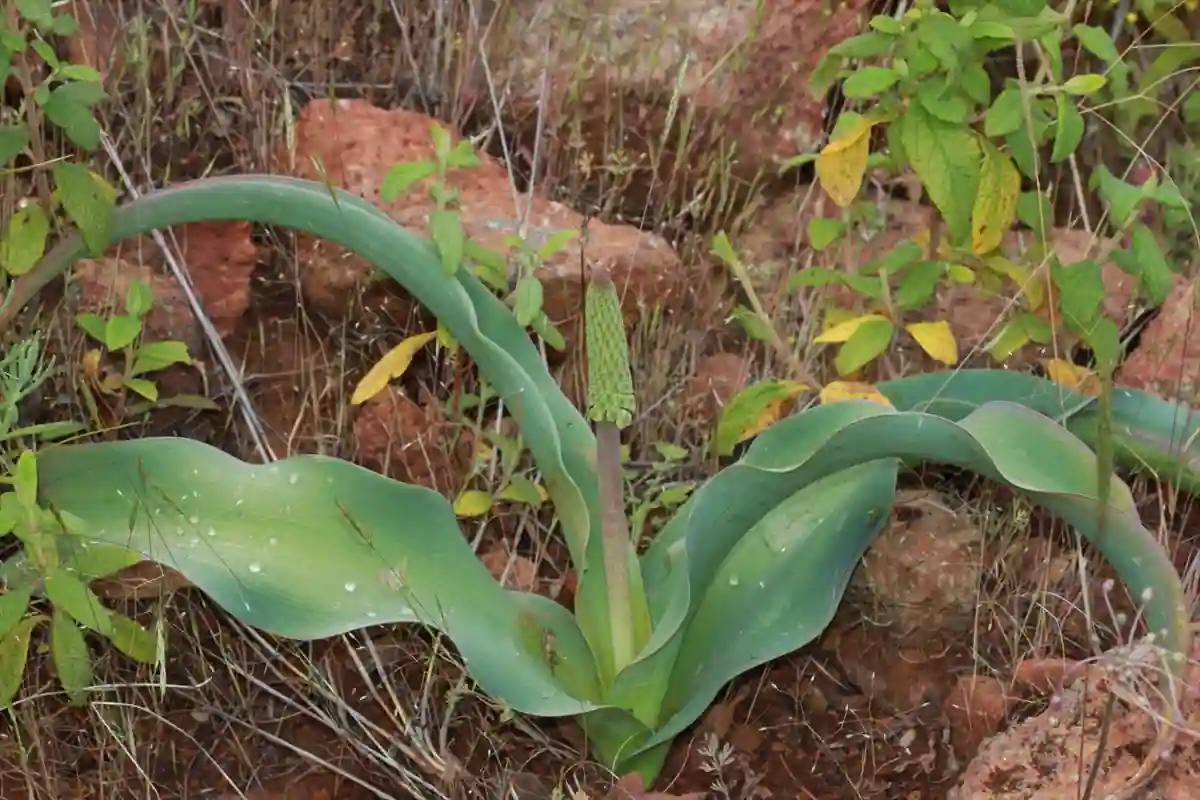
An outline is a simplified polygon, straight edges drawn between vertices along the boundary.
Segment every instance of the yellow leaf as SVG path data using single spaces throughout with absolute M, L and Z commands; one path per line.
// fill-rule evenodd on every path
M 780 419 L 785 404 L 799 393 L 809 389 L 805 385 L 790 381 L 784 381 L 785 392 L 770 398 L 765 404 L 754 421 L 744 428 L 737 440 L 739 443 L 757 435 Z
M 1039 278 L 1034 277 L 1030 269 L 1026 266 L 1017 264 L 1006 258 L 997 256 L 986 260 L 987 266 L 994 271 L 1011 279 L 1022 290 L 1028 306 L 1031 311 L 1036 311 L 1043 306 L 1046 296 L 1046 290 L 1045 283 Z
M 822 186 L 833 201 L 842 208 L 849 206 L 858 194 L 866 172 L 869 154 L 869 135 L 873 124 L 863 117 L 850 127 L 846 134 L 830 142 L 821 152 L 816 161 L 816 171 Z
M 778 379 L 771 379 L 751 384 L 734 395 L 721 413 L 712 445 L 719 455 L 729 455 L 736 444 L 756 435 L 781 417 L 786 403 L 810 387 L 794 381 Z
M 89 379 L 96 380 L 100 373 L 101 357 L 101 353 L 99 349 L 91 349 L 86 351 L 81 360 L 81 365 L 84 373 Z
M 393 380 L 402 376 L 409 366 L 416 352 L 437 336 L 437 331 L 409 336 L 381 358 L 368 372 L 358 384 L 351 399 L 351 404 L 358 405 L 365 402 L 378 394 Z
M 1020 174 L 1010 158 L 991 144 L 983 141 L 983 158 L 979 185 L 972 211 L 972 252 L 979 256 L 996 250 L 1015 218 L 1021 182 Z
M 871 314 L 853 318 L 840 323 L 827 330 L 814 339 L 814 343 L 838 343 L 847 341 L 862 324 L 877 320 L 887 321 L 885 317 L 878 314 Z
M 1062 359 L 1042 359 L 1041 362 L 1049 379 L 1067 388 L 1082 394 L 1093 395 L 1098 395 L 1100 390 L 1099 379 L 1095 372 L 1086 368 Z
M 496 499 L 526 504 L 535 506 L 548 501 L 548 491 L 539 483 L 528 481 L 520 484 L 509 483 L 496 495 Z M 536 490 L 537 502 L 534 502 L 534 498 L 529 491 L 529 486 Z
M 906 326 L 906 329 L 913 337 L 925 352 L 938 361 L 950 365 L 956 364 L 958 360 L 958 345 L 947 321 L 942 321 L 914 323 Z
M 838 402 L 855 399 L 866 400 L 892 407 L 891 402 L 873 385 L 868 383 L 849 381 L 833 381 L 826 385 L 820 392 L 820 400 L 822 404 Z
M 831 330 L 842 323 L 855 318 L 857 315 L 854 310 L 838 307 L 832 307 L 826 311 L 823 318 L 821 327 L 822 333 L 827 332 Z
M 489 512 L 493 505 L 492 496 L 488 493 L 476 490 L 469 490 L 462 493 L 454 502 L 453 509 L 456 515 L 462 517 L 476 517 L 481 516 Z

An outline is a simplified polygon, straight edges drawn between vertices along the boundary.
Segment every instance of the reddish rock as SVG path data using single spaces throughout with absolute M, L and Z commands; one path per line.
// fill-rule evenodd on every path
M 1200 381 L 1200 320 L 1197 316 L 1197 293 L 1200 283 L 1177 280 L 1175 287 L 1158 314 L 1147 326 L 1142 335 L 1138 346 L 1121 367 L 1118 378 L 1120 384 L 1191 404 L 1197 404 L 1197 385 Z
M 1182 727 L 1174 751 L 1156 765 L 1162 769 L 1151 784 L 1133 793 L 1120 793 L 1151 754 L 1163 721 L 1159 709 L 1161 686 L 1147 685 L 1162 671 L 1161 653 L 1141 644 L 1104 655 L 1098 662 L 1089 663 L 1077 680 L 1060 690 L 1046 711 L 1015 724 L 985 743 L 965 771 L 948 800 L 1011 800 L 1015 798 L 1043 798 L 1047 800 L 1076 800 L 1094 765 L 1099 765 L 1092 797 L 1151 798 L 1192 798 L 1200 775 L 1200 752 L 1188 730 L 1195 730 L 1200 718 L 1200 671 L 1194 666 L 1200 658 L 1200 647 L 1194 645 L 1188 659 L 1192 667 L 1181 682 L 1180 710 Z M 1116 694 L 1117 702 L 1110 704 L 1110 694 Z
M 958 758 L 965 760 L 974 756 L 984 741 L 995 735 L 1005 723 L 1012 705 L 1005 686 L 998 679 L 984 676 L 963 676 L 956 684 L 944 706 L 950 727 L 951 743 Z
M 111 601 L 132 601 L 159 598 L 171 593 L 194 586 L 186 577 L 176 571 L 152 561 L 143 561 L 113 575 L 93 581 L 91 585 L 92 590 L 103 599 Z
M 397 387 L 390 387 L 361 406 L 353 424 L 355 460 L 394 479 L 430 488 L 450 497 L 460 489 L 474 457 L 473 438 L 468 430 L 445 421 L 435 406 L 416 404 Z
M 388 170 L 396 164 L 431 159 L 433 154 L 430 138 L 431 117 L 402 109 L 382 110 L 364 101 L 313 101 L 304 108 L 297 123 L 295 160 L 293 172 L 302 178 L 319 179 L 314 163 L 323 164 L 323 178 L 378 205 L 406 228 L 428 236 L 427 215 L 435 208 L 423 185 L 416 185 L 390 205 L 383 203 L 379 191 Z M 587 260 L 607 268 L 616 284 L 626 312 L 632 316 L 643 306 L 682 308 L 698 277 L 684 271 L 676 254 L 661 237 L 627 226 L 591 221 L 588 227 Z M 469 238 L 496 252 L 508 253 L 504 239 L 519 232 L 510 177 L 502 165 L 483 154 L 480 167 L 452 171 L 446 183 L 459 194 L 463 226 Z M 298 252 L 305 295 L 320 312 L 343 316 L 374 270 L 370 264 L 336 246 L 302 237 Z M 559 324 L 576 315 L 581 305 L 579 237 L 548 259 L 540 275 L 544 286 L 544 307 L 551 320 Z M 527 236 L 535 247 L 560 230 L 581 230 L 584 217 L 569 208 L 533 193 Z M 519 195 L 521 209 L 531 198 Z
M 93 67 L 100 73 L 101 81 L 106 83 L 110 74 L 119 75 L 124 65 L 126 46 L 123 40 L 121 22 L 115 9 L 107 3 L 84 0 L 71 0 L 67 11 L 78 22 L 79 30 L 67 41 L 71 63 Z
M 1059 658 L 1023 659 L 1013 670 L 1013 680 L 1015 684 L 1027 686 L 1043 694 L 1059 691 L 1084 675 L 1088 665 L 1075 660 Z
M 228 336 L 249 307 L 251 278 L 257 266 L 257 250 L 251 239 L 251 225 L 247 222 L 229 222 L 220 221 L 198 223 L 182 226 L 176 234 L 189 277 L 207 315 L 222 336 Z
M 715 421 L 724 407 L 736 393 L 748 384 L 749 364 L 745 356 L 733 353 L 719 353 L 702 358 L 697 364 L 695 373 L 688 383 L 683 401 L 684 410 L 705 426 Z
M 977 525 L 965 514 L 952 510 L 949 500 L 932 491 L 917 490 L 898 493 L 892 524 L 881 533 L 864 556 L 862 565 L 851 580 L 852 597 L 871 609 L 866 613 L 877 624 L 889 626 L 894 635 L 907 641 L 919 631 L 941 632 L 970 630 L 975 623 L 977 601 L 982 574 L 982 535 Z

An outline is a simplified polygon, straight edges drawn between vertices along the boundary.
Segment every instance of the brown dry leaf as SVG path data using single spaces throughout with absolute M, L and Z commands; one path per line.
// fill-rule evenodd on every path
M 166 594 L 192 587 L 192 583 L 182 574 L 151 561 L 142 561 L 113 575 L 93 581 L 91 585 L 92 590 L 103 599 L 111 601 L 127 601 L 161 597 Z

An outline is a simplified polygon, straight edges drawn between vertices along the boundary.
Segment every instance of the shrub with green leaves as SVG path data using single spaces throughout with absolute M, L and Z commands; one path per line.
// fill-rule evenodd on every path
M 619 430 L 633 414 L 624 332 L 611 287 L 602 280 L 589 287 L 589 420 L 566 399 L 511 310 L 467 269 L 448 271 L 435 244 L 408 233 L 364 200 L 313 182 L 277 177 L 249 176 L 201 180 L 144 196 L 117 209 L 113 240 L 190 222 L 235 218 L 297 228 L 334 242 L 375 263 L 436 315 L 509 408 L 542 476 L 580 583 L 573 612 L 539 595 L 501 588 L 473 553 L 444 497 L 329 457 L 304 455 L 265 465 L 250 464 L 199 442 L 170 438 L 64 446 L 43 450 L 37 456 L 38 494 L 63 525 L 54 542 L 122 548 L 176 569 L 238 619 L 280 636 L 313 640 L 372 625 L 414 621 L 446 632 L 481 689 L 514 711 L 541 716 L 576 716 L 588 733 L 593 755 L 618 771 L 656 777 L 671 741 L 700 716 L 724 684 L 747 670 L 805 645 L 828 625 L 860 556 L 888 520 L 900 463 L 927 460 L 956 464 L 1007 484 L 1075 526 L 1110 560 L 1135 595 L 1145 599 L 1144 619 L 1166 651 L 1186 652 L 1191 632 L 1182 585 L 1167 555 L 1140 521 L 1129 489 L 1078 439 L 1031 404 L 1008 401 L 903 411 L 861 400 L 822 405 L 789 418 L 761 433 L 744 457 L 696 489 L 642 554 L 630 536 L 621 489 Z M 26 277 L 33 286 L 87 251 L 77 235 Z
M 1089 344 L 1101 362 L 1116 363 L 1119 338 L 1116 323 L 1103 315 L 1101 267 L 1109 258 L 1138 280 L 1139 292 L 1150 306 L 1163 302 L 1174 270 L 1138 213 L 1147 203 L 1182 211 L 1187 205 L 1177 188 L 1154 178 L 1137 187 L 1099 166 L 1081 181 L 1103 201 L 1107 212 L 1094 249 L 1076 263 L 1062 264 L 1050 246 L 1053 199 L 1043 191 L 1049 180 L 1043 155 L 1048 148 L 1049 166 L 1067 165 L 1085 139 L 1087 117 L 1127 96 L 1130 71 L 1105 30 L 1073 21 L 1043 0 L 955 0 L 946 13 L 920 1 L 899 18 L 879 14 L 870 21 L 871 30 L 833 46 L 812 77 L 812 90 L 823 95 L 836 80 L 843 80 L 843 93 L 856 110 L 842 113 L 825 149 L 813 159 L 824 191 L 847 212 L 843 220 L 813 220 L 808 234 L 815 249 L 829 248 L 851 231 L 860 188 L 868 169 L 878 168 L 898 177 L 910 173 L 939 214 L 940 223 L 917 248 L 907 244 L 856 272 L 811 267 L 792 277 L 792 287 L 844 284 L 865 300 L 868 308 L 856 318 L 839 319 L 826 340 L 840 345 L 836 365 L 842 374 L 855 372 L 887 349 L 899 329 L 906 328 L 928 353 L 949 364 L 958 359 L 948 329 L 915 331 L 902 318 L 932 300 L 939 286 L 972 283 L 1022 300 L 986 348 L 1000 362 L 1028 343 L 1047 344 L 1061 332 Z M 1001 51 L 1037 63 L 995 88 L 985 60 Z M 1030 230 L 1034 244 L 1026 252 L 1027 263 L 1016 263 L 999 249 L 1005 233 L 1018 221 Z M 1102 71 L 1068 74 L 1062 48 L 1072 40 L 1097 61 Z M 885 132 L 885 151 L 871 154 L 870 141 L 876 128 Z M 1064 329 L 1056 332 L 1049 321 L 1061 320 Z

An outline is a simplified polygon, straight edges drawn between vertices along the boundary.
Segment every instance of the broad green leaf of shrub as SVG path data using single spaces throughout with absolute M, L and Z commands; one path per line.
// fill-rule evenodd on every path
M 50 91 L 49 96 L 42 106 L 48 119 L 63 130 L 74 144 L 83 149 L 90 151 L 96 149 L 100 143 L 101 130 L 92 110 L 92 106 L 106 98 L 107 94 L 97 82 L 73 81 L 61 84 Z
M 161 341 L 143 344 L 137 350 L 130 375 L 135 376 L 164 369 L 176 364 L 191 364 L 191 359 L 186 346 L 183 342 L 175 341 Z
M 1089 187 L 1097 191 L 1108 209 L 1110 217 L 1110 224 L 1117 229 L 1123 229 L 1146 197 L 1141 187 L 1135 186 L 1117 177 L 1102 164 L 1093 168 L 1089 182 Z
M 27 129 L 23 126 L 2 125 L 0 129 L 0 167 L 6 167 L 30 144 Z
M 1109 65 L 1119 63 L 1121 59 L 1120 54 L 1111 37 L 1101 28 L 1077 23 L 1072 29 L 1079 42 L 1090 52 Z
M 454 275 L 463 259 L 465 234 L 462 224 L 460 212 L 456 210 L 442 209 L 430 212 L 428 223 L 431 236 L 440 254 L 443 267 L 448 275 Z
M 925 306 L 933 297 L 937 286 L 945 272 L 943 264 L 936 261 L 922 261 L 905 268 L 895 295 L 895 304 L 902 310 L 909 310 Z
M 0 596 L 0 637 L 6 636 L 24 617 L 32 597 L 33 586 L 19 588 L 10 587 L 6 593 Z
M 1058 163 L 1066 159 L 1075 152 L 1082 140 L 1085 130 L 1085 122 L 1076 105 L 1066 95 L 1060 95 L 1057 100 L 1058 112 L 1051 163 Z
M 844 376 L 856 372 L 884 352 L 890 344 L 895 331 L 895 325 L 888 319 L 876 319 L 866 321 L 859 325 L 839 349 L 834 363 L 839 375 Z
M 904 149 L 914 170 L 947 224 L 952 244 L 961 246 L 970 240 L 971 212 L 977 192 L 981 167 L 981 155 L 978 140 L 966 127 L 950 125 L 931 116 L 919 106 L 911 105 L 902 119 Z
M 816 251 L 823 250 L 842 236 L 846 229 L 846 224 L 843 220 L 819 217 L 814 217 L 809 221 L 808 228 L 809 245 Z
M 1141 279 L 1141 288 L 1146 298 L 1151 304 L 1158 306 L 1165 302 L 1173 286 L 1174 274 L 1170 268 L 1154 234 L 1146 225 L 1139 223 L 1132 228 L 1131 249 L 1139 269 L 1138 273 Z
M 1020 130 L 1024 124 L 1023 106 L 1021 92 L 1019 88 L 1010 87 L 1003 90 L 995 99 L 985 115 L 985 134 L 990 138 L 1002 137 Z
M 984 140 L 980 142 L 983 155 L 978 192 L 974 200 L 971 215 L 971 250 L 978 255 L 983 255 L 997 248 L 1014 220 L 1020 191 L 1021 176 L 1012 161 L 989 142 Z
M 1055 258 L 1051 263 L 1051 270 L 1054 281 L 1060 292 L 1059 304 L 1065 321 L 1072 329 L 1086 333 L 1099 317 L 1106 292 L 1100 265 L 1093 260 L 1086 260 L 1067 265 L 1060 265 Z
M 0 639 L 0 709 L 9 708 L 19 689 L 25 672 L 33 631 L 46 617 L 39 615 L 35 615 L 22 620 Z
M 92 659 L 83 632 L 73 619 L 64 613 L 56 612 L 51 617 L 51 634 L 50 647 L 54 670 L 73 705 L 87 705 L 87 690 L 93 683 Z
M 50 228 L 49 221 L 41 207 L 37 205 L 31 205 L 16 212 L 10 219 L 3 241 L 0 245 L 0 265 L 6 273 L 12 276 L 19 276 L 28 272 L 44 254 L 46 241 Z
M 38 455 L 43 501 L 86 522 L 82 540 L 126 547 L 180 572 L 232 615 L 267 632 L 296 639 L 322 638 L 364 627 L 413 621 L 443 630 L 453 639 L 481 688 L 521 711 L 552 716 L 582 712 L 597 692 L 591 655 L 568 611 L 537 609 L 555 635 L 558 662 L 552 670 L 540 648 L 523 648 L 522 611 L 529 611 L 496 583 L 462 537 L 448 503 L 431 490 L 399 483 L 337 459 L 303 455 L 268 465 L 251 465 L 193 440 L 147 439 L 45 450 Z M 47 576 L 46 587 L 52 601 L 88 627 L 109 616 L 82 582 L 61 570 Z M 98 628 L 109 638 L 116 634 L 110 621 Z
M 136 317 L 128 315 L 112 315 L 106 322 L 103 342 L 110 351 L 119 351 L 132 344 L 141 333 L 142 325 L 141 321 Z
M 63 161 L 55 164 L 52 168 L 57 196 L 70 218 L 78 227 L 91 255 L 95 256 L 103 252 L 109 242 L 109 236 L 112 229 L 114 212 L 113 203 L 116 193 L 102 178 L 81 165 Z
M 875 66 L 865 66 L 853 73 L 844 81 L 842 91 L 847 98 L 856 99 L 863 99 L 873 97 L 889 89 L 897 83 L 900 76 L 892 69 Z
M 437 165 L 431 161 L 418 161 L 397 164 L 390 168 L 384 177 L 380 190 L 380 196 L 384 203 L 391 203 L 408 192 L 414 184 L 437 175 Z
M 1063 84 L 1062 88 L 1068 95 L 1085 96 L 1093 94 L 1103 88 L 1107 83 L 1107 77 L 1097 74 L 1083 74 L 1074 76 Z

